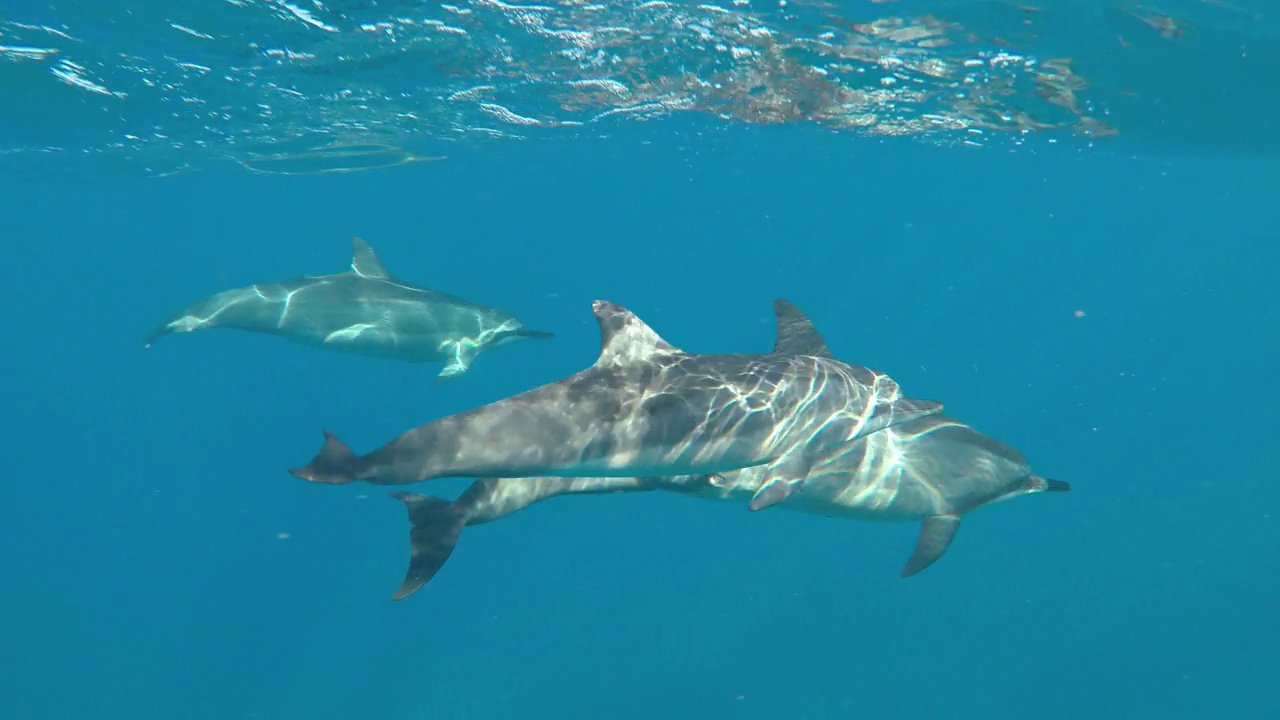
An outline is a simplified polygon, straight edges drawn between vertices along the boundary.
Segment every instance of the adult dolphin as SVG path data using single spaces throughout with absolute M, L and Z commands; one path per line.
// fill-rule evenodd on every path
M 800 492 L 781 507 L 820 516 L 868 521 L 922 521 L 914 551 L 900 574 L 905 577 L 917 574 L 938 560 L 948 549 L 965 514 L 1028 493 L 1069 491 L 1069 483 L 1034 475 L 1026 458 L 1017 450 L 943 414 L 936 414 L 897 424 L 871 434 L 844 448 L 829 452 L 816 463 Z M 767 479 L 764 466 L 717 474 L 673 477 L 517 478 L 486 478 L 475 481 L 454 501 L 413 493 L 389 493 L 406 504 L 410 521 L 410 563 L 404 580 L 392 599 L 408 598 L 430 580 L 449 558 L 463 529 L 505 518 L 543 500 L 563 495 L 628 493 L 660 490 L 683 493 L 695 498 L 736 501 L 753 496 Z M 778 335 L 774 350 L 830 355 L 824 341 L 800 311 L 785 301 L 777 301 Z
M 159 338 L 169 334 L 223 327 L 276 335 L 303 344 L 358 355 L 414 362 L 445 361 L 437 377 L 442 380 L 465 373 L 481 351 L 524 338 L 553 338 L 553 333 L 526 329 L 518 318 L 503 310 L 475 304 L 449 294 L 413 285 L 394 277 L 379 260 L 371 246 L 355 236 L 350 270 L 328 276 L 311 276 L 227 290 L 200 301 L 171 316 L 146 338 L 148 347 Z
M 630 311 L 607 301 L 595 301 L 592 306 L 601 332 L 601 353 L 594 364 L 573 376 L 482 407 L 429 422 L 405 433 L 368 454 L 358 456 L 327 430 L 322 448 L 306 467 L 289 470 L 292 475 L 312 482 L 342 484 L 360 480 L 383 485 L 409 484 L 440 477 L 596 477 L 667 476 L 709 474 L 763 464 L 764 479 L 748 505 L 754 511 L 781 502 L 800 487 L 820 456 L 885 427 L 942 411 L 942 403 L 906 397 L 892 377 L 828 357 L 791 353 L 695 355 L 673 347 Z

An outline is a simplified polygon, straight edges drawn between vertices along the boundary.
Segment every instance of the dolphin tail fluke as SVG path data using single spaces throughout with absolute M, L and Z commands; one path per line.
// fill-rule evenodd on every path
M 946 552 L 955 536 L 962 519 L 956 515 L 936 515 L 924 519 L 914 552 L 902 570 L 901 577 L 909 577 L 922 571 L 938 560 Z
M 407 509 L 410 522 L 410 557 L 409 566 L 404 580 L 393 596 L 393 600 L 403 600 L 416 592 L 436 574 L 451 555 L 467 519 L 465 514 L 446 499 L 407 492 L 391 492 L 389 496 L 403 502 Z
M 288 470 L 291 475 L 307 481 L 325 484 L 345 484 L 360 479 L 360 460 L 347 445 L 338 439 L 330 432 L 323 430 L 325 440 L 321 449 L 305 467 Z

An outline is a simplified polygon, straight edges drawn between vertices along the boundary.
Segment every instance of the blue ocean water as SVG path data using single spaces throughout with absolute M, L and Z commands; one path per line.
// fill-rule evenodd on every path
M 1150 47 L 1125 65 L 1095 66 L 1088 85 L 1009 79 L 1026 98 L 1079 98 L 1115 134 L 959 129 L 960 141 L 944 141 L 916 130 L 923 114 L 899 108 L 903 131 L 878 136 L 824 121 L 801 101 L 783 118 L 736 97 L 686 98 L 699 109 L 609 125 L 521 128 L 522 136 L 483 140 L 377 126 L 378 151 L 266 153 L 286 126 L 225 112 L 233 130 L 183 124 L 168 104 L 178 95 L 122 99 L 66 82 L 59 57 L 76 57 L 74 44 L 38 55 L 26 25 L 76 37 L 113 66 L 72 60 L 104 85 L 167 22 L 214 36 L 211 28 L 139 3 L 130 24 L 93 25 L 108 10 L 35 6 L 5 12 L 0 180 L 8 269 L 4 376 L 10 462 L 0 548 L 0 696 L 6 718 L 1280 718 L 1280 488 L 1268 437 L 1280 404 L 1280 170 L 1267 54 L 1275 58 L 1275 13 L 1265 4 L 1096 4 L 1025 39 L 1043 59 L 1119 52 L 1104 43 L 1119 20 L 1126 47 Z M 425 422 L 559 379 L 591 363 L 599 348 L 592 299 L 628 306 L 675 345 L 700 352 L 766 352 L 774 337 L 771 300 L 783 296 L 800 306 L 820 328 L 837 356 L 891 373 L 911 394 L 945 401 L 948 413 L 1019 449 L 1039 473 L 1071 482 L 1071 492 L 1021 497 L 967 518 L 947 555 L 918 576 L 899 578 L 919 527 L 915 524 L 868 524 L 651 493 L 551 499 L 503 521 L 466 529 L 452 558 L 426 588 L 399 604 L 389 597 L 404 575 L 408 527 L 402 506 L 373 485 L 315 486 L 289 476 L 318 446 L 325 427 L 363 452 Z M 432 384 L 436 369 L 317 350 L 231 330 L 180 335 L 145 348 L 145 334 L 186 303 L 227 287 L 341 270 L 350 262 L 350 236 L 369 240 L 389 269 L 409 281 L 515 311 L 530 325 L 558 333 L 482 355 L 462 379 Z M 850 15 L 1005 20 L 1008 6 L 981 3 L 845 3 Z M 293 110 L 325 143 L 363 128 L 325 112 L 341 103 L 332 95 Z M 352 69 L 351 85 L 392 97 L 390 81 L 438 64 L 429 44 L 376 82 Z M 159 128 L 165 142 L 120 144 L 118 124 Z M 781 95 L 800 92 L 794 68 L 755 82 Z M 453 498 L 467 480 L 438 480 L 409 489 Z M 320 172 L 354 158 L 391 159 L 363 172 Z M 303 14 L 345 36 L 332 3 Z M 493 62 L 449 47 L 454 71 L 465 60 L 500 78 Z M 511 85 L 514 97 L 537 104 L 546 85 Z M 302 17 L 287 3 L 224 3 Z M 344 69 L 294 68 L 304 84 Z M 779 15 L 772 27 L 825 31 Z M 254 89 L 224 91 L 249 108 Z M 1262 57 L 1239 76 L 1219 71 Z

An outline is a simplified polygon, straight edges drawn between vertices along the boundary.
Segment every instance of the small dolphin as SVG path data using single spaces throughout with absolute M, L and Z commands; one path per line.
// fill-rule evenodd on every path
M 290 470 L 297 478 L 336 485 L 359 480 L 385 485 L 408 484 L 441 477 L 500 477 L 504 476 L 619 477 L 713 474 L 762 464 L 765 478 L 748 506 L 755 511 L 782 501 L 803 483 L 813 462 L 823 453 L 890 425 L 941 412 L 942 403 L 905 397 L 896 382 L 884 374 L 827 357 L 786 353 L 691 355 L 671 346 L 634 314 L 613 303 L 598 301 L 592 304 L 601 332 L 602 349 L 596 363 L 573 376 L 482 407 L 430 422 L 409 431 L 367 455 L 358 456 L 326 430 L 324 446 L 306 467 Z
M 1041 492 L 1070 490 L 1068 483 L 1032 475 L 1028 461 L 1018 451 L 952 418 L 939 414 L 906 421 L 871 434 L 820 459 L 806 479 L 804 489 L 781 507 L 822 516 L 870 521 L 923 521 L 915 549 L 900 574 L 905 577 L 919 573 L 940 558 L 950 546 L 964 514 L 1017 496 Z M 405 578 L 393 599 L 403 600 L 427 583 L 449 558 L 463 528 L 501 519 L 540 501 L 561 495 L 623 493 L 662 490 L 683 493 L 698 498 L 735 501 L 754 495 L 768 478 L 763 466 L 712 475 L 638 478 L 601 477 L 593 478 L 486 478 L 475 481 L 454 502 L 414 493 L 394 492 L 389 495 L 406 503 L 410 522 L 410 564 Z M 828 353 L 820 337 L 799 311 L 782 301 L 780 305 L 778 347 L 796 350 L 807 346 L 815 355 Z
M 156 339 L 172 333 L 226 327 L 281 336 L 303 344 L 354 354 L 413 362 L 446 361 L 437 377 L 442 380 L 465 373 L 479 352 L 522 338 L 553 338 L 553 333 L 525 329 L 519 319 L 504 311 L 475 304 L 444 293 L 411 285 L 394 277 L 377 258 L 371 246 L 355 236 L 350 270 L 338 274 L 262 284 L 220 292 L 175 314 L 146 338 L 148 348 Z

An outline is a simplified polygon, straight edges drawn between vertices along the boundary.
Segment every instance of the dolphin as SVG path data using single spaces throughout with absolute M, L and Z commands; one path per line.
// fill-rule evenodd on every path
M 595 363 L 577 374 L 476 409 L 432 421 L 409 431 L 361 457 L 325 429 L 323 446 L 306 467 L 289 470 L 294 476 L 317 483 L 343 484 L 359 480 L 385 485 L 409 484 L 441 477 L 596 477 L 668 476 L 710 474 L 763 464 L 764 479 L 748 505 L 754 511 L 779 503 L 801 486 L 812 465 L 822 453 L 889 426 L 942 411 L 942 403 L 906 397 L 893 379 L 879 372 L 826 357 L 775 351 L 767 354 L 689 354 L 668 343 L 633 313 L 611 302 L 597 300 L 592 305 L 601 333 L 601 351 Z
M 1067 491 L 1070 484 L 1032 474 L 1028 461 L 1019 451 L 945 415 L 936 413 L 893 425 L 826 453 L 813 467 L 801 492 L 781 506 L 786 509 L 827 517 L 872 521 L 922 521 L 914 551 L 900 573 L 902 577 L 914 576 L 937 561 L 949 547 L 965 514 L 1021 495 Z M 434 577 L 452 553 L 462 530 L 509 516 L 540 501 L 563 495 L 670 491 L 708 500 L 737 501 L 754 495 L 767 480 L 766 467 L 756 466 L 724 473 L 673 477 L 517 478 L 485 478 L 475 481 L 453 502 L 416 493 L 398 492 L 388 493 L 405 504 L 410 522 L 410 563 L 404 580 L 392 599 L 408 598 Z M 819 334 L 793 306 L 780 305 L 778 346 L 795 350 L 808 345 L 814 354 L 827 354 Z
M 804 489 L 779 507 L 825 517 L 884 522 L 921 521 L 921 528 L 913 552 L 901 571 L 901 577 L 913 576 L 936 562 L 950 546 L 965 514 L 1021 495 L 1069 490 L 1070 484 L 1032 474 L 1027 460 L 1016 450 L 946 415 L 930 415 L 880 430 L 825 458 L 806 479 Z M 409 492 L 388 493 L 405 504 L 410 522 L 410 563 L 403 582 L 392 599 L 406 599 L 433 578 L 452 553 L 463 528 L 502 519 L 540 501 L 563 495 L 670 491 L 701 499 L 736 502 L 754 496 L 765 480 L 764 468 L 758 466 L 725 473 L 671 477 L 519 478 L 484 478 L 474 481 L 455 501 Z
M 313 276 L 228 290 L 208 297 L 173 315 L 146 338 L 147 347 L 164 335 L 221 327 L 278 335 L 300 343 L 352 354 L 412 362 L 445 361 L 437 381 L 463 374 L 481 351 L 523 338 L 553 338 L 553 333 L 526 329 L 513 314 L 400 281 L 387 270 L 367 243 L 355 236 L 350 269 L 334 275 Z

